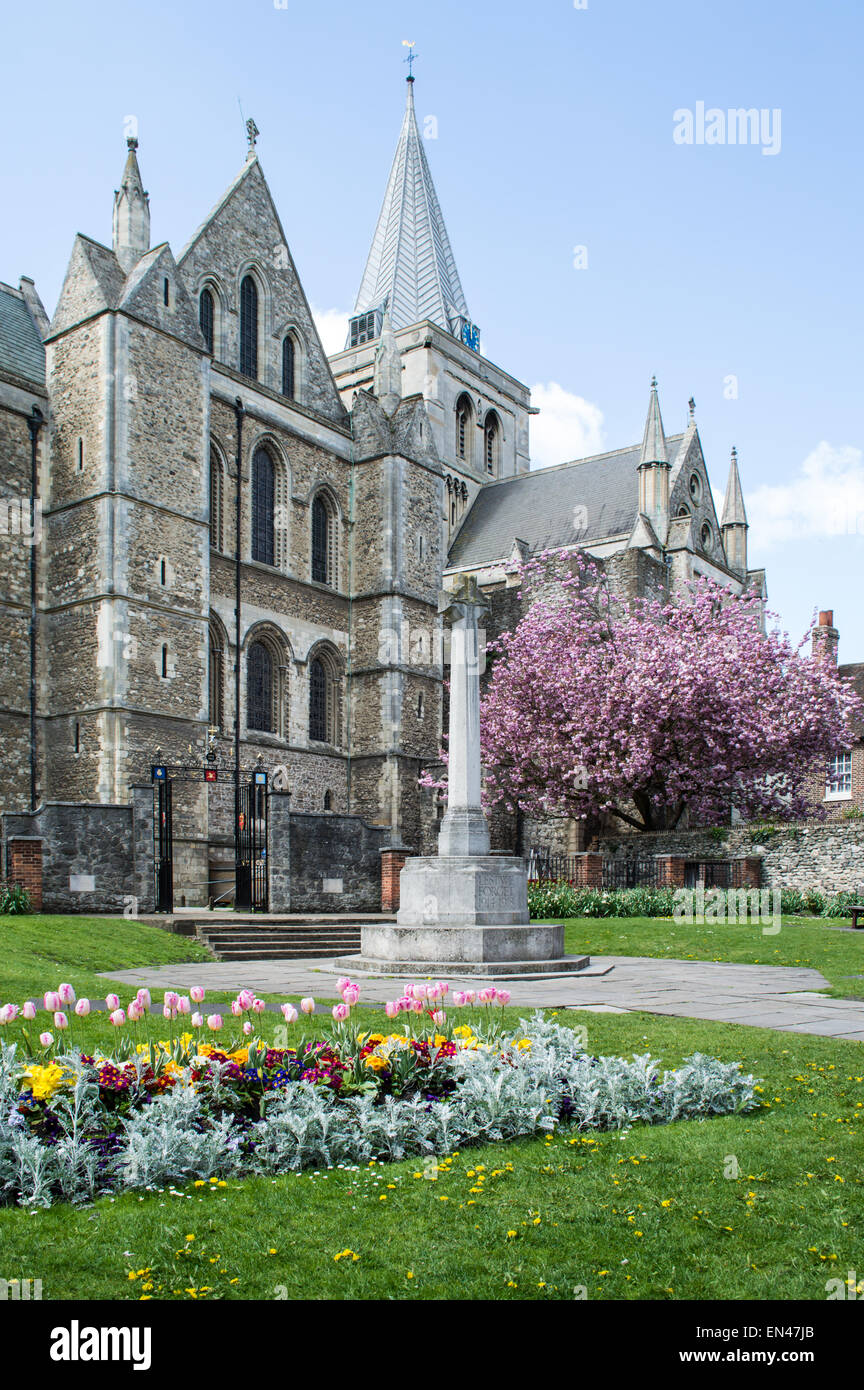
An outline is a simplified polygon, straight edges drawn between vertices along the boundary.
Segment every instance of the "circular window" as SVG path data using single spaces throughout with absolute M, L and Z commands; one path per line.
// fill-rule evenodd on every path
M 698 475 L 694 473 L 689 480 L 689 491 L 692 499 L 697 503 L 700 501 L 702 493 L 702 485 L 701 480 Z
M 713 549 L 714 541 L 713 532 L 711 527 L 708 523 L 704 523 L 701 529 L 701 541 L 703 550 L 710 551 Z

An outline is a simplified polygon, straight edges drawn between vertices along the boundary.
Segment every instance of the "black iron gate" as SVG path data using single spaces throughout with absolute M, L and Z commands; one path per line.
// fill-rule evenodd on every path
M 235 786 L 235 909 L 257 912 L 268 912 L 267 837 L 268 805 L 266 772 L 255 772 L 251 782 Z
M 172 782 L 166 775 L 155 779 L 154 817 L 155 912 L 172 914 L 174 905 L 173 896 L 173 836 L 172 813 Z

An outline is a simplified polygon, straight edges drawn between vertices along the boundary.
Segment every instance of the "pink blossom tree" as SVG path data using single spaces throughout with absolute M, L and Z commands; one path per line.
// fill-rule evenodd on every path
M 827 660 L 806 655 L 778 630 L 763 632 L 761 604 L 757 596 L 737 596 L 704 577 L 685 594 L 665 601 L 644 598 L 625 603 L 614 597 L 601 570 L 581 554 L 563 561 L 544 557 L 525 566 L 521 579 L 528 610 L 516 628 L 490 645 L 493 665 L 481 706 L 481 735 L 488 801 L 532 814 L 585 818 L 607 812 L 641 831 L 675 827 L 688 810 L 694 823 L 723 823 L 733 804 L 746 820 L 770 814 L 790 819 L 819 813 L 812 801 L 814 768 L 835 752 L 849 748 L 864 707 Z

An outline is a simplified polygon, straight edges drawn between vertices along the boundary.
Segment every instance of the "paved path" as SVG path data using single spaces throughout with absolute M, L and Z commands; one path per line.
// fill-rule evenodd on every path
M 571 1008 L 613 1012 L 641 1010 L 651 1013 L 765 1027 L 792 1033 L 805 1033 L 864 1041 L 864 1001 L 825 998 L 816 992 L 830 987 L 819 971 L 802 968 L 611 956 L 592 956 L 594 967 L 613 967 L 608 974 L 506 982 L 514 1005 Z M 212 991 L 232 991 L 244 986 L 263 993 L 335 998 L 335 976 L 329 962 L 322 960 L 193 963 L 113 972 L 111 978 L 159 989 L 187 987 L 197 983 Z M 363 1001 L 382 1002 L 398 995 L 405 980 L 365 975 L 362 979 Z M 479 987 L 482 981 L 472 980 L 465 987 Z

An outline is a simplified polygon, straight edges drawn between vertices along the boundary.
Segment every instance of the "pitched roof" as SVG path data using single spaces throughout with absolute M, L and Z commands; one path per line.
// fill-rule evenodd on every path
M 384 199 L 354 310 L 354 315 L 382 306 L 386 300 L 395 330 L 428 319 L 452 333 L 456 316 L 470 317 L 422 141 L 417 128 L 413 100 L 413 79 L 409 79 L 404 119 Z
M 515 537 L 525 541 L 531 554 L 553 548 L 590 544 L 614 537 L 629 537 L 638 516 L 638 471 L 641 449 L 638 444 L 621 450 L 538 470 L 485 485 L 477 495 L 451 547 L 447 566 L 466 569 L 509 559 Z M 684 435 L 675 435 L 665 441 L 673 458 Z
M 20 291 L 4 284 L 0 284 L 0 372 L 6 372 L 36 384 L 43 385 L 45 380 L 45 353 L 41 337 L 23 296 Z

